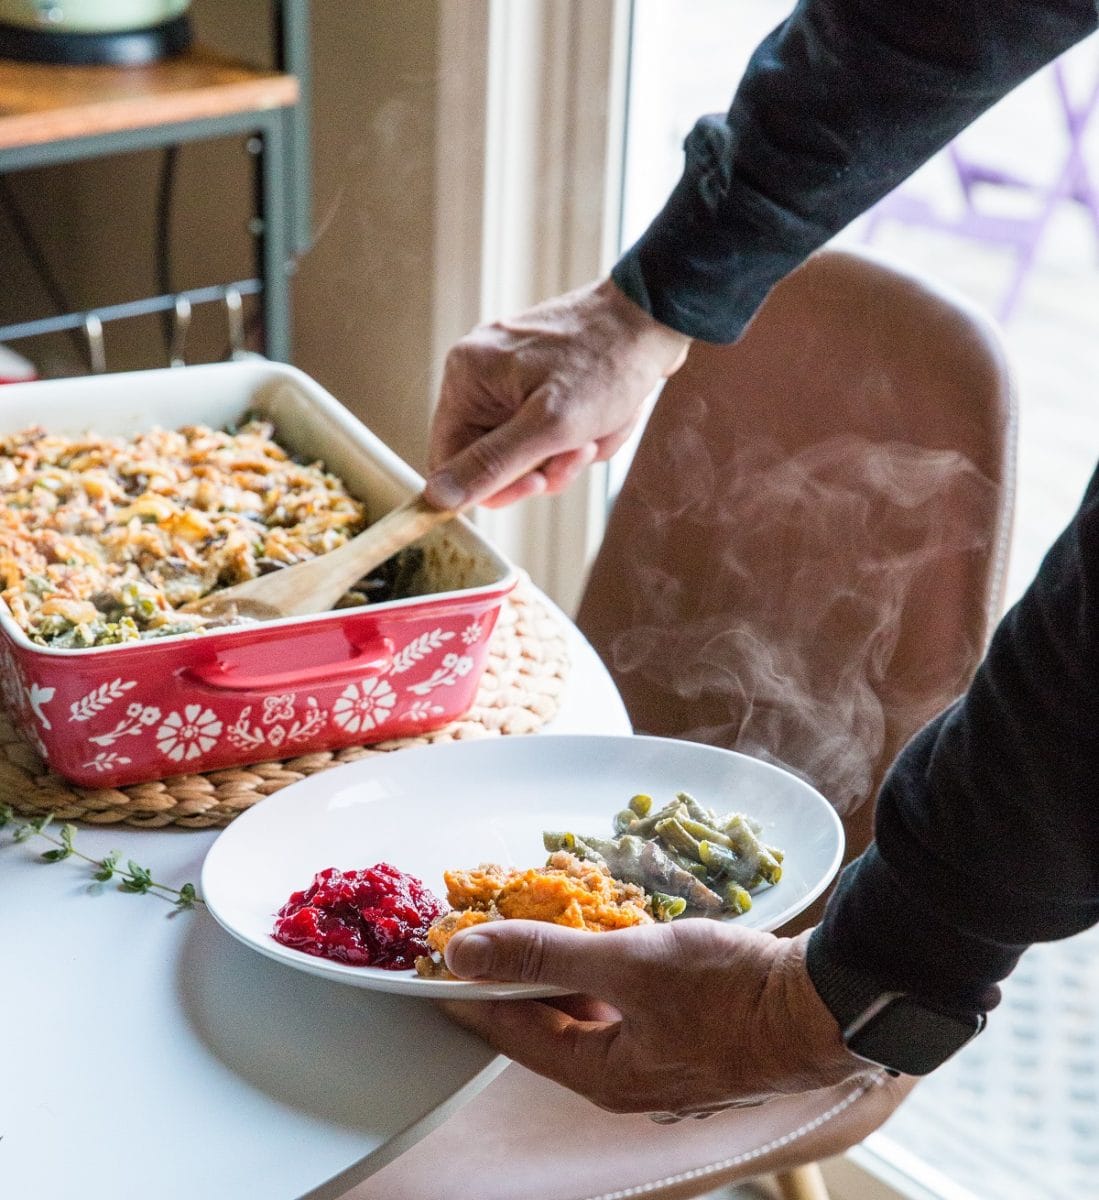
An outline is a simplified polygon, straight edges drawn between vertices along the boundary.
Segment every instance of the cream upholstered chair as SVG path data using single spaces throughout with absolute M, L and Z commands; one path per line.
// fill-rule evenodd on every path
M 577 618 L 617 681 L 637 731 L 734 747 L 779 761 L 808 777 L 844 814 L 850 858 L 870 837 L 873 797 L 889 762 L 912 732 L 965 688 L 1001 607 L 1010 523 L 1014 457 L 1013 395 L 1001 347 L 989 323 L 954 297 L 865 255 L 826 249 L 776 288 L 737 345 L 697 345 L 660 396 L 615 506 Z M 905 1078 L 867 1086 L 845 1085 L 669 1127 L 604 1111 L 513 1064 L 442 1126 L 351 1193 L 355 1200 L 685 1200 L 727 1183 L 770 1173 L 785 1197 L 813 1200 L 826 1194 L 816 1163 L 853 1145 L 882 1123 L 913 1084 Z

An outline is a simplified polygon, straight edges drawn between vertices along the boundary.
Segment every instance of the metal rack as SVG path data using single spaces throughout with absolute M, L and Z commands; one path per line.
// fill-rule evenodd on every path
M 237 135 L 246 136 L 254 159 L 253 215 L 250 224 L 255 240 L 255 276 L 205 287 L 144 297 L 125 303 L 47 316 L 0 327 L 0 342 L 9 342 L 74 328 L 86 331 L 92 370 L 104 368 L 102 328 L 105 323 L 157 312 L 173 314 L 173 357 L 186 333 L 192 306 L 217 302 L 226 305 L 232 350 L 242 349 L 241 297 L 258 294 L 262 306 L 264 354 L 286 362 L 291 353 L 291 313 L 289 279 L 295 254 L 306 248 L 310 236 L 309 165 L 309 8 L 307 0 L 280 0 L 273 6 L 276 71 L 260 70 L 198 48 L 139 72 L 127 67 L 80 68 L 0 61 L 0 174 L 136 151 L 178 147 L 188 143 Z

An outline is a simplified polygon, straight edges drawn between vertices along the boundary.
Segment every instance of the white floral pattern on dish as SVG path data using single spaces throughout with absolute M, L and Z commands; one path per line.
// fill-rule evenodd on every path
M 183 713 L 171 712 L 157 732 L 157 747 L 170 760 L 177 762 L 193 760 L 212 749 L 218 743 L 224 725 L 212 710 L 197 704 L 185 706 Z
M 397 699 L 396 693 L 388 682 L 379 678 L 372 678 L 357 684 L 349 684 L 333 704 L 333 722 L 349 733 L 368 732 L 380 726 L 391 714 Z

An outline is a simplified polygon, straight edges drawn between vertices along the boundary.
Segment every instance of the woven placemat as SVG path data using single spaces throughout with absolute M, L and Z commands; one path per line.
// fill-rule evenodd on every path
M 75 785 L 47 769 L 34 748 L 15 730 L 6 713 L 0 708 L 0 798 L 20 814 L 33 817 L 52 812 L 57 819 L 95 824 L 158 828 L 171 825 L 193 828 L 222 827 L 267 795 L 315 773 L 343 764 L 417 745 L 534 732 L 557 713 L 568 670 L 567 644 L 560 623 L 538 599 L 532 586 L 524 578 L 504 603 L 491 640 L 487 663 L 474 703 L 465 716 L 432 733 L 269 762 L 118 788 L 91 789 Z

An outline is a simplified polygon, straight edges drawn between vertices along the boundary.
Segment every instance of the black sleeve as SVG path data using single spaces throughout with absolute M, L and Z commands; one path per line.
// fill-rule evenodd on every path
M 1099 472 L 1095 473 L 1076 516 L 1047 555 L 1033 583 L 999 625 L 987 655 L 965 696 L 916 736 L 897 759 L 877 799 L 875 845 L 847 869 L 815 935 L 830 957 L 899 989 L 934 995 L 946 1004 L 966 1009 L 985 1007 L 1028 943 L 1066 937 L 1099 922 Z
M 660 321 L 693 337 L 715 342 L 735 341 L 772 286 L 812 252 L 903 180 L 1004 94 L 1097 27 L 1096 0 L 800 0 L 793 12 L 756 50 L 727 115 L 701 118 L 687 138 L 685 171 L 659 216 L 611 272 L 617 286 Z

